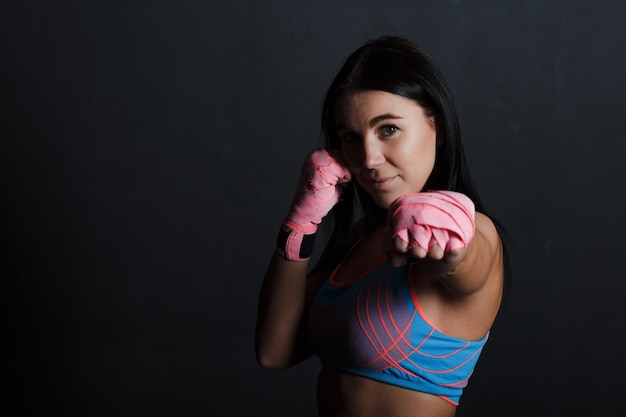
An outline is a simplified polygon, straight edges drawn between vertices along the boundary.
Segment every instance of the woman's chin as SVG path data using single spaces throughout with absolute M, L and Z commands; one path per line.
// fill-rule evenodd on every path
M 379 195 L 373 195 L 372 197 L 376 204 L 380 207 L 384 209 L 388 209 L 391 205 L 399 196 L 398 196 L 387 194 L 382 195 L 378 194 Z

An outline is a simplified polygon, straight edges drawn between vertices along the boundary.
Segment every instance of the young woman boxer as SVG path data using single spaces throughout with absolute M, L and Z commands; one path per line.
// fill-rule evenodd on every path
M 321 119 L 327 146 L 312 151 L 305 159 L 293 200 L 278 234 L 276 251 L 271 259 L 260 292 L 255 348 L 260 366 L 278 369 L 290 367 L 315 354 L 322 363 L 317 386 L 318 411 L 320 416 L 452 417 L 484 346 L 500 306 L 508 263 L 500 226 L 487 214 L 473 181 L 464 153 L 454 102 L 440 72 L 427 55 L 403 37 L 382 37 L 366 43 L 349 56 L 328 90 Z M 316 266 L 308 265 L 315 237 L 322 220 L 332 225 L 332 234 Z

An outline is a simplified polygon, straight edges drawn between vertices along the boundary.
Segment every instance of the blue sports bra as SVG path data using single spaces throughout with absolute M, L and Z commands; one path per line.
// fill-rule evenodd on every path
M 418 301 L 414 286 L 409 278 L 408 266 L 394 267 L 385 259 L 364 276 L 349 282 L 335 282 L 334 277 L 337 270 L 324 282 L 314 298 L 309 315 L 310 338 L 314 351 L 321 361 L 322 365 L 394 385 L 439 396 L 457 406 L 489 334 L 479 340 L 473 341 L 456 338 L 443 334 L 426 317 Z

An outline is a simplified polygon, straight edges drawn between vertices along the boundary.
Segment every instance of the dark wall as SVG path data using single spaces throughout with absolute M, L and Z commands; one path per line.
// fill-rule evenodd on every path
M 319 143 L 319 112 L 324 91 L 347 54 L 367 39 L 386 33 L 405 35 L 423 46 L 441 66 L 456 96 L 469 156 L 488 207 L 511 232 L 514 284 L 459 409 L 458 416 L 556 416 L 573 406 L 582 414 L 613 416 L 624 391 L 626 292 L 623 252 L 626 246 L 624 137 L 626 98 L 626 8 L 621 1 L 320 1 L 119 1 L 5 2 L 0 8 L 0 89 L 2 117 L 0 149 L 1 241 L 5 307 L 9 402 L 22 410 L 14 415 L 81 416 L 314 416 L 315 358 L 288 371 L 264 371 L 254 361 L 253 340 L 257 295 L 278 227 L 290 200 L 303 156 Z

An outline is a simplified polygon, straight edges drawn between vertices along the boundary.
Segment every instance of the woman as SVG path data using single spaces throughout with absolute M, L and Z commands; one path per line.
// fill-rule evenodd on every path
M 316 354 L 323 365 L 318 378 L 318 409 L 320 416 L 454 416 L 464 387 L 473 371 L 499 309 L 508 265 L 499 225 L 488 216 L 475 187 L 464 155 L 454 103 L 439 70 L 424 53 L 403 37 L 382 37 L 366 43 L 349 56 L 327 92 L 321 119 L 327 147 L 311 152 L 305 161 L 294 199 L 278 235 L 277 248 L 270 262 L 261 288 L 255 346 L 260 365 L 281 370 Z M 334 225 L 332 235 L 317 265 L 310 269 L 308 264 L 319 223 L 326 218 Z

